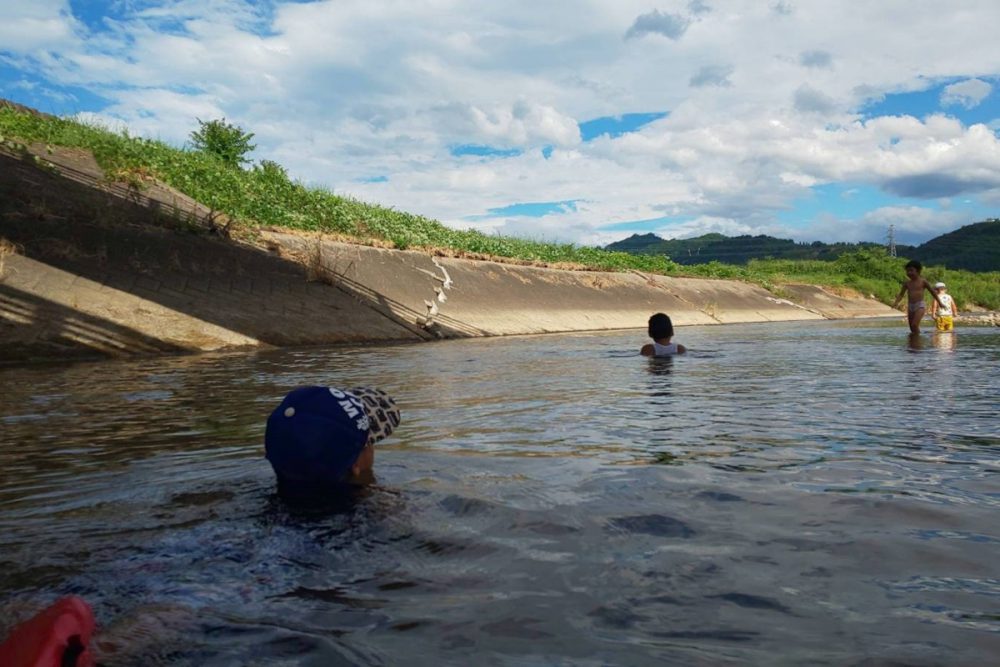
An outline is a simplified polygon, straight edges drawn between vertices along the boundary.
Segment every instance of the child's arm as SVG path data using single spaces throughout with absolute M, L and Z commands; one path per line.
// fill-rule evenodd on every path
M 901 288 L 895 300 L 892 305 L 892 308 L 895 309 L 898 307 L 900 301 L 906 292 L 907 288 L 906 283 L 902 283 Z
M 678 343 L 677 348 L 678 353 L 686 353 L 688 349 L 684 346 Z
M 937 305 L 938 305 L 943 309 L 945 308 L 944 304 L 934 289 L 933 289 L 928 281 L 924 280 L 924 289 L 930 292 L 934 299 Z
M 641 349 L 640 354 L 643 356 L 654 356 L 655 350 L 654 346 L 651 344 L 645 344 Z

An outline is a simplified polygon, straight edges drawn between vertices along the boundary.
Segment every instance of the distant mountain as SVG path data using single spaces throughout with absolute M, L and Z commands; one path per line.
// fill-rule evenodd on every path
M 930 240 L 918 247 L 909 255 L 928 265 L 943 265 L 951 268 L 975 271 L 1000 271 L 1000 219 L 990 219 L 985 221 L 969 225 Z
M 637 254 L 665 254 L 680 264 L 698 264 L 716 261 L 732 264 L 744 264 L 751 259 L 808 259 L 833 260 L 845 252 L 880 245 L 872 243 L 797 243 L 789 239 L 782 239 L 764 235 L 728 237 L 721 234 L 713 233 L 694 238 L 668 240 L 650 233 L 638 234 L 606 246 L 608 250 L 622 251 Z M 944 265 L 951 268 L 979 271 L 1000 271 L 1000 219 L 991 219 L 966 226 L 917 246 L 897 245 L 897 255 L 917 259 L 928 265 Z

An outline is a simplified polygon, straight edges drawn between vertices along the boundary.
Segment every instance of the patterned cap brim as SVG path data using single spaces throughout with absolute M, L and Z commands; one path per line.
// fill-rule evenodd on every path
M 400 423 L 400 412 L 392 398 L 385 392 L 379 389 L 364 387 L 357 387 L 347 390 L 353 395 L 360 399 L 370 422 L 369 431 L 370 435 L 369 444 L 373 444 L 389 436 Z

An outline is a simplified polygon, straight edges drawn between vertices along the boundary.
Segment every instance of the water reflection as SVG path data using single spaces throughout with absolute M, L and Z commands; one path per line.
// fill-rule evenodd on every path
M 923 333 L 910 333 L 908 336 L 908 348 L 912 351 L 922 351 L 926 346 L 926 339 Z
M 936 332 L 929 334 L 909 334 L 907 347 L 910 351 L 919 352 L 927 350 L 931 348 L 942 350 L 954 351 L 957 348 L 958 336 L 955 332 L 949 332 L 943 333 Z
M 664 376 L 668 376 L 672 373 L 674 361 L 673 357 L 650 357 L 646 359 L 648 371 L 653 375 Z
M 0 555 L 0 626 L 60 593 L 80 593 L 93 603 L 102 625 L 106 665 L 357 664 L 723 664 L 814 663 L 989 664 L 1000 648 L 1000 622 L 995 615 L 996 513 L 1000 506 L 996 466 L 999 333 L 963 330 L 963 346 L 928 337 L 920 355 L 908 355 L 898 326 L 825 323 L 684 329 L 686 345 L 713 353 L 650 361 L 634 354 L 642 332 L 464 341 L 404 347 L 277 351 L 0 371 Z M 376 484 L 341 506 L 300 508 L 277 500 L 262 445 L 264 418 L 291 386 L 318 384 L 382 386 L 400 401 L 404 423 L 376 453 Z
M 953 332 L 949 332 L 947 333 L 938 333 L 932 334 L 931 341 L 934 348 L 952 351 L 956 349 L 957 345 L 957 334 Z

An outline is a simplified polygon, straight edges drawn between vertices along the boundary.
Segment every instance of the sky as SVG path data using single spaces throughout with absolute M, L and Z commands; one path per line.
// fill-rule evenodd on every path
M 437 219 L 448 225 L 535 239 L 602 245 L 639 232 L 680 239 L 706 233 L 767 234 L 804 241 L 882 241 L 893 224 L 898 242 L 914 244 L 987 217 L 1000 217 L 1000 48 L 994 48 L 1000 11 L 997 0 L 952 0 L 948 3 L 845 0 L 578 0 L 574 2 L 419 0 L 4 0 L 0 5 L 0 97 L 183 146 L 201 119 L 225 118 L 256 134 L 254 160 L 276 160 L 301 182 Z

